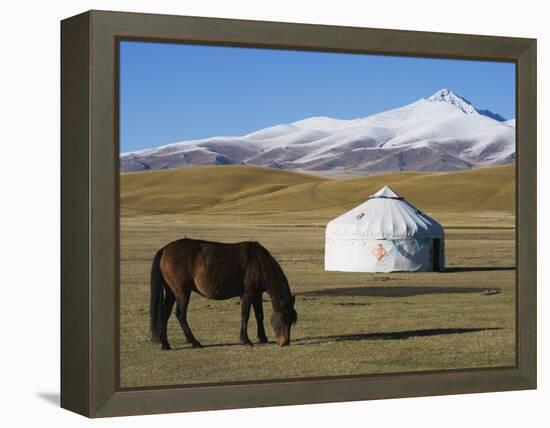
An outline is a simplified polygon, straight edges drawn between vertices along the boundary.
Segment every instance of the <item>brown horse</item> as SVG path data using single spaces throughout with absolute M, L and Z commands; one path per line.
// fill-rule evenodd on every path
M 161 343 L 163 350 L 171 349 L 167 339 L 167 323 L 176 301 L 176 316 L 189 343 L 196 347 L 202 347 L 192 333 L 186 318 L 188 304 L 192 290 L 209 299 L 222 300 L 239 296 L 241 304 L 241 319 L 240 340 L 242 344 L 252 345 L 247 333 L 247 328 L 251 305 L 253 306 L 257 323 L 257 335 L 260 343 L 267 343 L 268 339 L 264 330 L 262 298 L 264 290 L 271 297 L 273 312 L 271 323 L 281 347 L 289 344 L 291 325 L 297 321 L 297 314 L 294 308 L 295 299 L 290 290 L 286 276 L 278 263 L 268 251 L 257 242 L 245 242 L 230 244 L 204 241 L 185 238 L 171 243 L 159 250 L 153 260 L 151 276 L 150 322 L 152 341 Z

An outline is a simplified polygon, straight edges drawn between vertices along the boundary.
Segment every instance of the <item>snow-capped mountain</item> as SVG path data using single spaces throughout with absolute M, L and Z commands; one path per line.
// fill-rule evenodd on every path
M 442 89 L 428 98 L 424 98 L 403 107 L 352 120 L 342 120 L 325 117 L 313 117 L 288 124 L 275 125 L 243 136 L 229 137 L 218 137 L 180 142 L 155 148 L 121 154 L 120 161 L 121 171 L 133 171 L 219 164 L 244 164 L 304 171 L 325 175 L 336 175 L 341 174 L 362 175 L 387 171 L 448 171 L 513 162 L 515 158 L 515 120 L 506 120 L 497 114 L 486 110 L 479 110 L 464 98 L 447 89 Z

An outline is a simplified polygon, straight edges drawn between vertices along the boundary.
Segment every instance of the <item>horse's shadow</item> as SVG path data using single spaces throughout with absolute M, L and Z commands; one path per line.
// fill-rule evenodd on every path
M 197 349 L 208 348 L 216 348 L 233 346 L 248 347 L 250 346 L 244 345 L 239 342 L 227 342 L 223 343 L 202 344 L 202 348 Z M 275 341 L 269 341 L 266 343 L 253 343 L 253 347 L 262 347 L 268 345 L 273 345 L 278 343 Z M 180 350 L 191 349 L 192 347 L 189 343 L 188 345 L 171 348 L 174 350 Z
M 359 333 L 355 334 L 339 335 L 333 335 L 313 337 L 304 337 L 295 339 L 292 344 L 299 345 L 314 345 L 332 342 L 348 342 L 374 340 L 404 340 L 415 337 L 425 337 L 443 335 L 460 334 L 496 330 L 501 330 L 501 328 L 436 328 L 432 329 L 414 330 L 394 332 Z
M 291 345 L 303 346 L 306 345 L 314 345 L 335 342 L 349 342 L 375 340 L 404 340 L 415 337 L 426 337 L 444 335 L 472 333 L 484 331 L 488 331 L 501 330 L 502 328 L 487 327 L 487 328 L 477 327 L 479 328 L 440 328 L 417 330 L 412 330 L 393 332 L 360 333 L 341 335 L 314 336 L 302 337 L 292 340 Z M 245 346 L 240 343 L 236 342 L 224 343 L 204 344 L 202 348 L 211 348 L 233 346 Z M 254 344 L 254 346 L 275 345 L 277 341 L 270 341 L 266 344 Z M 189 345 L 172 349 L 177 350 L 190 349 Z

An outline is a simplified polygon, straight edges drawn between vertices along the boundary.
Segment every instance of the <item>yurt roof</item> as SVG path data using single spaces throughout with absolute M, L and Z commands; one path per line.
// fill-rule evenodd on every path
M 367 201 L 329 222 L 326 229 L 326 236 L 330 238 L 353 239 L 396 239 L 419 238 L 435 238 L 443 236 L 443 228 L 439 223 L 408 202 L 389 187 L 385 186 L 377 192 L 369 197 Z

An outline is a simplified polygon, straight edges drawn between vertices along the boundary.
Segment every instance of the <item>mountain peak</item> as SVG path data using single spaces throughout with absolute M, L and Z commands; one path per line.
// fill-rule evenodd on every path
M 445 88 L 438 91 L 426 99 L 427 101 L 434 102 L 446 102 L 458 108 L 462 111 L 467 114 L 477 113 L 483 116 L 491 118 L 500 122 L 507 121 L 504 117 L 499 114 L 486 109 L 479 109 L 473 106 L 471 102 L 447 88 Z
M 428 98 L 427 97 L 427 101 L 436 102 L 446 102 L 458 108 L 467 114 L 477 113 L 476 109 L 469 101 L 453 92 L 453 91 L 447 88 L 445 88 L 438 91 Z

